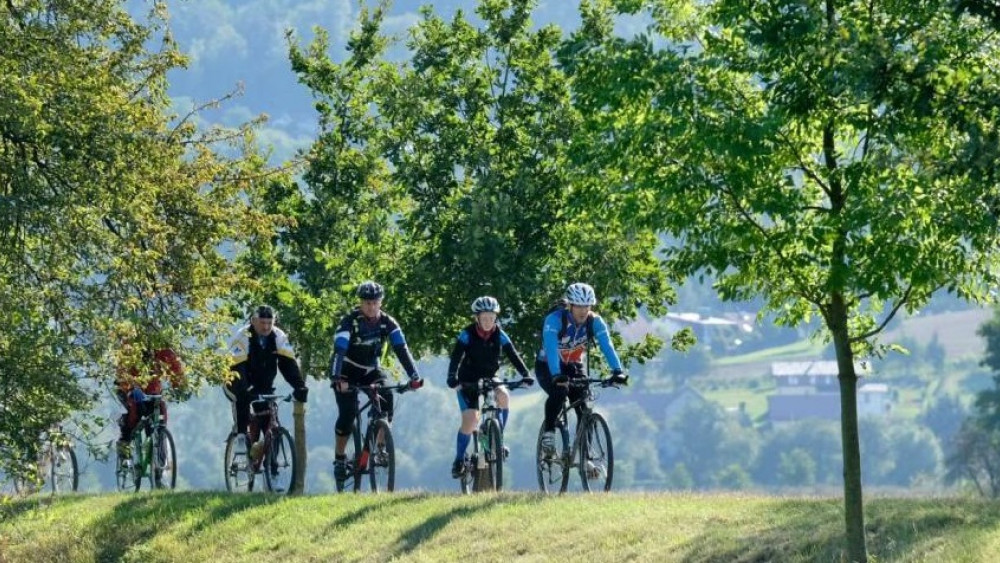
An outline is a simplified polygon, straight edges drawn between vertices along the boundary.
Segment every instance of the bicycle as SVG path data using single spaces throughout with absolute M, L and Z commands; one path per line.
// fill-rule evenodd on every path
M 539 431 L 536 452 L 536 463 L 539 488 L 544 493 L 551 493 L 558 482 L 560 494 L 567 490 L 571 468 L 576 467 L 579 473 L 584 491 L 593 491 L 603 479 L 603 491 L 609 491 L 612 485 L 614 465 L 613 448 L 609 427 L 604 417 L 593 410 L 594 395 L 592 386 L 618 388 L 618 384 L 609 379 L 589 378 L 575 378 L 568 381 L 571 387 L 586 388 L 586 395 L 562 407 L 556 422 L 562 448 L 554 457 L 546 456 L 542 446 L 544 422 Z M 569 410 L 578 410 L 575 438 L 570 445 L 567 419 Z
M 343 481 L 335 479 L 338 493 L 350 488 L 355 492 L 360 492 L 362 476 L 368 474 L 372 492 L 393 492 L 395 479 L 395 458 L 394 443 L 386 412 L 382 411 L 382 400 L 378 392 L 384 389 L 401 394 L 411 389 L 408 382 L 395 385 L 385 385 L 381 383 L 374 383 L 369 385 L 355 386 L 348 386 L 347 392 L 364 391 L 368 397 L 368 401 L 357 410 L 353 432 L 345 448 L 346 462 L 346 477 Z M 363 411 L 368 411 L 368 423 L 364 433 L 364 441 L 361 436 L 361 419 Z
M 252 434 L 256 429 L 259 435 L 257 444 L 261 444 L 257 453 L 253 451 L 256 444 L 248 446 L 241 433 L 234 427 L 227 438 L 224 459 L 226 488 L 232 492 L 253 492 L 257 475 L 263 474 L 265 489 L 270 492 L 290 492 L 298 462 L 293 440 L 288 430 L 281 425 L 278 415 L 278 406 L 277 401 L 290 402 L 293 395 L 284 395 L 263 394 L 251 401 L 251 414 L 250 428 Z
M 503 487 L 503 466 L 506 456 L 504 450 L 502 429 L 499 420 L 499 409 L 495 403 L 495 389 L 506 385 L 510 391 L 524 386 L 523 380 L 513 381 L 491 379 L 462 384 L 466 388 L 474 388 L 483 398 L 480 408 L 480 423 L 478 428 L 474 430 L 472 438 L 473 452 L 465 455 L 463 471 L 459 481 L 462 494 L 487 491 L 501 491 Z
M 35 465 L 37 479 L 41 479 L 40 483 L 35 479 L 29 479 L 24 476 L 14 477 L 13 483 L 15 494 L 32 494 L 48 486 L 53 494 L 66 493 L 78 491 L 79 471 L 77 459 L 69 437 L 63 431 L 61 425 L 54 425 L 40 437 L 42 445 L 38 453 Z
M 156 394 L 145 394 L 142 402 L 143 406 L 148 406 L 141 415 L 138 423 L 133 431 L 130 447 L 124 456 L 122 451 L 117 451 L 116 480 L 118 489 L 122 491 L 130 490 L 139 491 L 144 477 L 148 477 L 151 489 L 175 488 L 177 468 L 175 443 L 172 434 L 161 419 L 160 404 L 164 395 Z

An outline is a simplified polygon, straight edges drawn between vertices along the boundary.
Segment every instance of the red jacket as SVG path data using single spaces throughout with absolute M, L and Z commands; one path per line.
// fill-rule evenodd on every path
M 143 388 L 143 392 L 147 394 L 159 394 L 162 390 L 162 377 L 167 374 L 173 387 L 184 386 L 184 366 L 174 351 L 168 347 L 155 351 L 149 370 L 150 379 Z M 117 382 L 120 389 L 124 392 L 128 393 L 141 376 L 139 369 L 133 366 L 124 372 L 120 369 Z

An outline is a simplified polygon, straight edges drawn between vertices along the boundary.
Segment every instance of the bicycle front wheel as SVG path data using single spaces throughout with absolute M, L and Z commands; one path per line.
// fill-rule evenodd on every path
M 279 493 L 289 493 L 292 487 L 297 460 L 293 440 L 289 432 L 284 427 L 278 427 L 272 432 L 265 445 L 266 453 L 262 466 L 268 491 Z
M 75 492 L 78 487 L 78 481 L 79 477 L 77 460 L 73 448 L 66 444 L 61 444 L 53 448 L 53 453 L 49 470 L 49 475 L 53 494 Z
M 580 438 L 579 459 L 580 463 L 578 468 L 584 491 L 610 491 L 612 484 L 614 464 L 612 440 L 608 425 L 603 416 L 598 413 L 591 413 L 587 418 L 586 425 Z
M 544 493 L 565 492 L 567 488 L 569 479 L 569 467 L 570 463 L 568 443 L 568 434 L 564 428 L 557 428 L 555 434 L 558 438 L 557 449 L 554 455 L 547 454 L 542 447 L 542 441 L 544 433 L 544 423 L 539 430 L 536 448 L 536 465 L 538 481 L 540 491 Z
M 150 464 L 150 480 L 152 488 L 157 489 L 164 488 L 175 489 L 176 479 L 177 468 L 175 444 L 171 433 L 166 427 L 160 426 L 155 429 L 153 434 L 152 453 Z
M 250 467 L 247 444 L 243 434 L 235 433 L 230 433 L 226 441 L 226 447 L 224 457 L 225 480 L 227 491 L 234 492 L 248 492 L 253 490 L 254 475 Z
M 485 426 L 486 446 L 485 456 L 486 466 L 485 475 L 481 475 L 479 491 L 490 490 L 500 492 L 503 487 L 503 466 L 504 462 L 503 449 L 503 437 L 498 420 L 490 418 Z
M 338 480 L 335 468 L 335 482 L 338 493 L 346 490 L 353 490 L 356 494 L 361 489 L 361 475 L 367 463 L 367 453 L 362 451 L 361 442 L 360 420 L 356 420 L 354 427 L 345 447 L 345 452 L 346 466 L 343 473 L 344 479 Z
M 394 445 L 390 427 L 387 421 L 382 419 L 377 419 L 372 422 L 367 433 L 368 440 L 365 445 L 369 452 L 368 469 L 372 492 L 390 492 L 394 491 L 395 469 L 395 462 Z

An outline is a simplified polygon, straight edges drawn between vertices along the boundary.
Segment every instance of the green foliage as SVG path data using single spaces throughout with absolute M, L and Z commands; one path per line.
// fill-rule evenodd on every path
M 0 6 L 0 209 L 0 307 L 6 322 L 0 341 L 0 442 L 16 456 L 30 457 L 38 432 L 91 404 L 96 392 L 114 376 L 117 365 L 133 359 L 122 353 L 121 342 L 137 342 L 145 346 L 174 345 L 189 366 L 196 387 L 205 378 L 218 380 L 222 365 L 217 350 L 227 318 L 219 302 L 244 280 L 225 257 L 223 245 L 269 226 L 266 218 L 246 208 L 243 197 L 256 188 L 263 166 L 254 152 L 251 124 L 236 131 L 200 130 L 193 124 L 200 107 L 183 116 L 174 114 L 166 94 L 166 74 L 186 63 L 168 34 L 164 6 L 155 3 L 146 21 L 132 19 L 119 1 L 98 0 L 84 3 L 45 1 L 8 2 Z
M 815 484 L 817 471 L 816 463 L 808 452 L 801 448 L 795 448 L 790 451 L 780 453 L 777 478 L 782 484 L 795 487 L 804 486 L 811 486 Z
M 916 311 L 940 288 L 974 301 L 988 301 L 999 280 L 997 210 L 1000 180 L 995 163 L 1000 153 L 1000 71 L 993 62 L 1000 56 L 1000 40 L 989 20 L 957 15 L 947 0 L 917 3 L 819 2 L 800 3 L 723 1 L 713 2 L 586 3 L 583 25 L 562 50 L 562 59 L 574 83 L 574 100 L 585 119 L 574 160 L 605 179 L 607 201 L 631 224 L 665 232 L 679 242 L 665 250 L 667 264 L 675 280 L 703 272 L 717 277 L 716 287 L 725 300 L 760 298 L 779 323 L 794 326 L 820 317 L 836 351 L 846 403 L 843 434 L 845 494 L 850 559 L 865 560 L 855 389 L 854 359 L 878 351 L 877 336 L 899 310 Z M 629 38 L 613 37 L 610 24 L 616 7 L 627 13 L 642 11 L 652 22 L 647 31 Z
M 410 59 L 395 66 L 385 61 L 384 6 L 364 12 L 348 46 L 348 57 L 341 65 L 330 60 L 325 32 L 306 50 L 292 46 L 292 67 L 316 98 L 323 133 L 309 153 L 304 189 L 287 189 L 268 206 L 269 211 L 286 210 L 294 221 L 269 251 L 274 258 L 272 286 L 281 284 L 279 272 L 294 276 L 293 290 L 287 293 L 297 310 L 315 303 L 324 311 L 350 307 L 342 289 L 369 276 L 388 286 L 386 308 L 401 320 L 409 342 L 418 351 L 436 353 L 449 347 L 474 297 L 494 294 L 502 305 L 501 321 L 521 351 L 535 349 L 543 313 L 569 282 L 586 281 L 595 286 L 601 299 L 600 312 L 611 321 L 634 318 L 640 305 L 659 315 L 673 295 L 656 260 L 657 239 L 652 233 L 629 226 L 608 210 L 598 190 L 602 177 L 576 174 L 566 156 L 581 119 L 571 103 L 569 82 L 553 58 L 562 36 L 553 25 L 533 30 L 529 16 L 536 3 L 528 0 L 484 0 L 477 5 L 478 27 L 460 10 L 448 21 L 426 8 L 409 33 Z M 662 343 L 651 337 L 621 350 L 626 357 L 652 358 Z M 302 337 L 319 344 L 329 325 L 323 320 Z M 571 201 L 588 200 L 587 210 L 568 212 Z

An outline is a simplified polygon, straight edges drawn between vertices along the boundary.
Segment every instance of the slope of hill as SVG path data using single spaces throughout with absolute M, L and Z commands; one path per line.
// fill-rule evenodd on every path
M 587 561 L 838 561 L 842 550 L 843 522 L 840 499 L 684 494 L 633 495 L 629 494 L 547 497 L 531 494 L 486 495 L 466 497 L 423 494 L 309 496 L 297 498 L 213 493 L 177 493 L 173 494 L 78 496 L 0 502 L 0 562 L 27 561 L 333 561 L 453 561 L 457 560 L 510 561 L 582 560 Z M 942 499 L 874 499 L 866 506 L 869 553 L 876 561 L 1000 561 L 1000 504 L 970 500 Z

